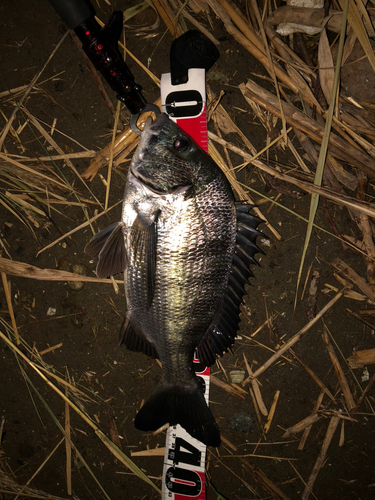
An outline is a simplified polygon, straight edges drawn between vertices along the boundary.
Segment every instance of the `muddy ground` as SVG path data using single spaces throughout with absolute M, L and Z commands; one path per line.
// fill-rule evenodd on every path
M 118 333 L 125 310 L 123 288 L 116 294 L 111 284 L 86 283 L 80 291 L 72 290 L 66 282 L 39 281 L 9 276 L 15 317 L 21 337 L 39 352 L 61 343 L 59 347 L 43 355 L 43 360 L 59 373 L 88 389 L 94 401 L 81 403 L 87 412 L 108 436 L 115 423 L 124 453 L 165 446 L 165 433 L 155 436 L 134 429 L 133 420 L 137 410 L 160 378 L 161 370 L 155 361 L 117 346 Z M 242 467 L 239 456 L 254 454 L 267 458 L 247 457 L 252 464 L 260 469 L 292 500 L 299 499 L 320 452 L 330 418 L 327 411 L 313 427 L 302 452 L 297 450 L 301 435 L 282 440 L 284 430 L 311 414 L 321 389 L 289 351 L 285 358 L 270 367 L 259 379 L 266 408 L 270 409 L 276 390 L 280 392 L 272 425 L 266 436 L 257 422 L 251 398 L 237 399 L 213 385 L 210 392 L 211 407 L 224 437 L 238 448 L 235 452 L 224 445 L 208 454 L 210 479 L 222 496 L 232 500 L 271 498 Z M 246 298 L 247 307 L 233 352 L 221 359 L 226 372 L 244 367 L 243 353 L 255 369 L 267 360 L 270 354 L 308 322 L 306 293 L 293 313 L 296 279 L 306 228 L 305 222 L 281 207 L 275 206 L 266 215 L 283 237 L 278 242 L 266 228 L 270 243 L 259 242 L 267 255 L 259 257 L 261 267 L 254 270 L 256 276 Z M 0 459 L 7 474 L 20 485 L 25 484 L 63 437 L 60 431 L 31 385 L 38 389 L 59 422 L 64 425 L 64 402 L 23 362 L 1 340 L 0 345 L 0 409 L 4 424 L 0 449 Z M 26 109 L 50 126 L 57 117 L 54 138 L 65 152 L 82 150 L 69 137 L 91 150 L 99 150 L 110 142 L 113 120 L 83 59 L 68 35 L 40 78 L 38 86 L 26 101 Z M 46 0 L 4 1 L 0 5 L 0 92 L 27 84 L 41 68 L 67 29 Z M 353 421 L 345 420 L 343 445 L 339 446 L 341 422 L 337 429 L 313 489 L 316 498 L 346 500 L 375 498 L 374 469 L 374 413 L 365 402 Z M 82 251 L 92 234 L 89 227 L 36 256 L 42 248 L 85 221 L 81 207 L 59 204 L 49 217 L 39 217 L 39 228 L 27 218 L 35 234 L 0 204 L 0 235 L 12 259 L 55 270 L 61 260 L 87 266 L 89 275 L 94 276 L 95 264 Z M 265 131 L 248 107 L 237 87 L 254 73 L 262 74 L 264 69 L 226 33 L 220 21 L 213 16 L 214 34 L 220 41 L 221 58 L 207 78 L 214 92 L 226 91 L 222 103 L 232 118 L 258 150 L 265 146 Z M 130 473 L 116 460 L 79 416 L 71 412 L 71 431 L 73 441 L 110 499 L 156 499 L 158 495 L 152 488 Z M 375 347 L 374 332 L 345 312 L 345 306 L 357 311 L 367 305 L 342 297 L 324 316 L 324 322 L 346 359 L 354 350 Z M 328 410 L 346 409 L 330 358 L 321 337 L 324 327 L 321 320 L 295 346 L 294 353 L 321 378 L 337 399 L 333 403 L 325 395 L 322 408 Z M 339 242 L 331 235 L 315 228 L 305 263 L 320 271 L 320 291 L 326 283 L 339 287 L 333 276 L 332 260 L 340 254 L 361 276 L 365 275 L 365 262 L 359 254 L 346 253 Z M 160 26 L 151 38 L 140 36 L 137 30 L 127 30 L 127 46 L 145 65 L 151 57 L 150 69 L 158 76 L 168 71 L 168 52 L 172 37 Z M 29 485 L 49 494 L 67 498 L 65 449 L 62 443 Z M 73 498 L 84 500 L 106 498 L 73 451 Z M 30 156 L 45 156 L 45 141 L 27 126 L 20 135 L 25 153 L 9 134 L 4 146 L 8 152 Z M 163 460 L 160 456 L 133 459 L 159 486 Z M 310 196 L 306 195 L 296 199 L 283 194 L 277 202 L 304 217 L 308 217 Z M 261 193 L 274 198 L 278 192 L 269 187 L 252 167 L 247 167 L 242 179 Z M 330 212 L 340 231 L 360 234 L 345 210 L 328 203 Z M 127 166 L 125 162 L 113 176 L 109 206 L 122 199 Z M 133 62 L 129 63 L 137 81 L 142 84 L 147 99 L 151 102 L 158 97 L 158 88 Z M 230 418 L 240 412 L 251 413 L 255 423 L 251 431 L 242 432 L 229 429 Z M 56 164 L 69 183 L 92 203 L 93 197 L 72 170 L 62 162 Z M 336 349 L 356 401 L 367 384 L 361 380 L 362 371 L 356 371 L 356 382 Z M 111 8 L 102 0 L 95 5 L 99 16 L 105 20 L 113 9 L 125 9 L 130 3 L 111 0 Z M 93 224 L 96 231 L 118 220 L 121 209 L 119 205 Z M 14 100 L 2 97 L 1 102 L 1 127 L 14 109 Z M 89 187 L 99 200 L 104 201 L 106 187 L 97 175 Z M 285 164 L 293 160 L 279 148 L 273 148 L 269 160 Z M 9 321 L 4 289 L 0 287 L 0 313 L 3 320 Z M 320 206 L 316 222 L 322 228 L 332 231 Z M 89 159 L 72 160 L 79 174 L 87 168 Z M 333 295 L 318 294 L 317 309 L 321 309 Z M 250 335 L 271 316 L 275 319 L 252 339 Z M 16 129 L 26 120 L 20 111 L 14 124 Z M 91 217 L 99 205 L 87 203 L 88 213 Z M 214 366 L 212 372 L 222 380 L 226 380 L 223 372 Z M 208 486 L 208 500 L 221 498 Z M 56 316 L 46 316 L 49 308 L 56 308 Z M 266 213 L 271 205 L 265 202 L 260 208 Z M 0 493 L 0 498 L 9 499 L 15 495 Z M 254 195 L 256 201 L 262 203 L 262 196 Z M 242 161 L 233 156 L 235 166 Z

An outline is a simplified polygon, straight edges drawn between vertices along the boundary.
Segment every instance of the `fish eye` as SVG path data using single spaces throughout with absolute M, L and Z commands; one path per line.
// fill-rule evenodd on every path
M 183 137 L 176 140 L 173 145 L 176 151 L 177 151 L 181 153 L 185 153 L 189 151 L 191 146 L 190 141 L 187 139 Z

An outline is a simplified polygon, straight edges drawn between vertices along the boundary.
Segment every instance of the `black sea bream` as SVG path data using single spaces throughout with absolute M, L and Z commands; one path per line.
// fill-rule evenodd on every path
M 209 156 L 166 115 L 162 114 L 153 122 L 148 118 L 139 144 L 131 162 L 125 190 L 121 221 L 98 233 L 86 247 L 86 252 L 93 257 L 98 257 L 97 276 L 104 277 L 123 271 L 127 306 L 126 317 L 120 333 L 120 343 L 124 343 L 130 350 L 141 351 L 150 356 L 159 358 L 163 369 L 162 379 L 135 418 L 135 428 L 146 431 L 154 431 L 167 422 L 171 425 L 179 424 L 193 436 L 207 445 L 218 446 L 220 442 L 220 432 L 214 418 L 206 403 L 193 368 L 193 355 L 196 348 L 201 362 L 209 366 L 233 344 L 239 324 L 239 308 L 245 293 L 244 288 L 251 273 L 248 266 L 255 262 L 257 229 L 260 219 L 249 214 L 250 206 L 236 204 L 230 185 L 221 170 Z

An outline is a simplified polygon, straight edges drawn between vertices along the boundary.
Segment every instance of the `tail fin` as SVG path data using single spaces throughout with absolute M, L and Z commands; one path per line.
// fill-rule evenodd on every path
M 159 384 L 155 391 L 145 403 L 135 418 L 134 424 L 137 429 L 145 431 L 152 431 L 156 430 L 167 422 L 171 425 L 179 424 L 192 436 L 208 446 L 212 446 L 216 447 L 220 445 L 220 431 L 210 410 L 198 386 L 191 392 L 182 391 L 180 387 L 170 387 L 166 388 Z

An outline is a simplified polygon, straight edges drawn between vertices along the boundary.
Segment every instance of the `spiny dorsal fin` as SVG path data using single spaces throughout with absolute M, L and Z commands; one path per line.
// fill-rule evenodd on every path
M 236 204 L 237 226 L 236 244 L 226 292 L 220 309 L 220 313 L 214 324 L 210 326 L 197 348 L 197 355 L 199 360 L 207 366 L 213 365 L 217 357 L 222 355 L 233 345 L 238 329 L 240 321 L 240 307 L 243 302 L 243 298 L 245 294 L 245 285 L 249 283 L 249 278 L 254 276 L 249 266 L 257 263 L 254 257 L 257 253 L 264 253 L 256 244 L 256 239 L 258 235 L 263 234 L 256 229 L 263 220 L 249 213 L 253 206 L 241 204 Z
M 99 278 L 103 278 L 123 272 L 127 265 L 127 256 L 125 246 L 123 230 L 123 224 L 120 222 L 111 225 L 97 233 L 86 246 L 84 250 L 90 257 L 99 259 L 96 270 L 96 273 Z

